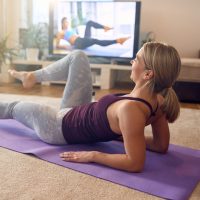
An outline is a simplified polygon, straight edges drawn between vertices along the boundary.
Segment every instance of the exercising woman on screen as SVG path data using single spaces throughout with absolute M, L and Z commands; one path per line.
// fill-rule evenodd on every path
M 122 137 L 124 142 L 125 154 L 112 154 L 95 151 L 73 152 L 63 152 L 60 156 L 64 161 L 81 162 L 94 162 L 118 169 L 133 172 L 137 172 L 142 171 L 144 166 L 146 149 L 161 153 L 166 153 L 168 149 L 170 135 L 168 122 L 173 122 L 177 119 L 180 110 L 178 100 L 176 95 L 172 88 L 173 83 L 175 82 L 179 74 L 181 65 L 179 56 L 176 50 L 171 46 L 165 44 L 154 42 L 144 44 L 144 46 L 138 52 L 136 57 L 131 63 L 132 65 L 130 78 L 136 84 L 131 92 L 125 95 L 119 94 L 114 94 L 106 95 L 97 102 L 91 102 L 92 88 L 92 83 L 89 64 L 86 55 L 82 52 L 78 50 L 73 52 L 67 56 L 43 69 L 32 72 L 18 72 L 14 70 L 9 71 L 10 75 L 21 80 L 24 87 L 29 88 L 33 87 L 36 82 L 48 81 L 67 80 L 63 95 L 60 112 L 48 106 L 34 103 L 22 102 L 0 103 L 0 117 L 3 119 L 8 118 L 12 118 L 17 120 L 29 127 L 34 129 L 39 138 L 45 142 L 52 144 L 63 144 L 90 143 L 114 140 Z M 144 133 L 145 126 L 150 124 L 152 128 L 152 137 L 146 137 Z
M 91 37 L 91 28 L 93 27 L 97 29 L 104 29 L 104 31 L 108 31 L 113 28 L 111 28 L 107 26 L 104 26 L 98 23 L 91 21 L 91 20 L 87 22 L 86 26 L 85 33 L 84 37 L 80 37 L 80 36 L 76 34 L 76 32 L 70 29 L 69 28 L 69 24 L 66 17 L 65 17 L 61 19 L 62 30 L 57 34 L 56 41 L 56 47 L 62 49 L 70 50 L 72 46 L 76 49 L 84 49 L 91 46 L 95 44 L 102 46 L 107 46 L 118 43 L 121 44 L 122 44 L 131 37 L 126 37 L 120 38 L 113 40 L 103 40 L 92 38 Z M 61 39 L 63 39 L 67 41 L 70 45 L 71 46 L 64 44 L 60 44 Z

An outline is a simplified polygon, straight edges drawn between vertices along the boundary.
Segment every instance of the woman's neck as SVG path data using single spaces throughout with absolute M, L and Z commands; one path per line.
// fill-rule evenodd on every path
M 148 86 L 146 85 L 148 84 L 136 84 L 134 88 L 131 92 L 131 94 L 130 92 L 131 96 L 142 98 L 147 99 L 153 99 L 157 97 L 157 94 L 151 92 Z
M 64 31 L 68 30 L 67 26 L 66 28 L 61 29 Z

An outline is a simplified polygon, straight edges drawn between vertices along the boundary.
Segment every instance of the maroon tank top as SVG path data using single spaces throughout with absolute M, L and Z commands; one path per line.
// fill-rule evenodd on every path
M 123 94 L 111 94 L 103 97 L 99 101 L 75 107 L 70 110 L 64 117 L 62 123 L 62 129 L 64 137 L 69 144 L 84 143 L 104 142 L 116 139 L 121 136 L 120 135 L 112 131 L 109 124 L 106 112 L 108 107 L 113 103 L 120 100 L 126 99 L 139 101 L 144 103 L 150 108 L 151 115 L 155 114 L 153 111 L 152 107 L 148 102 L 143 99 L 123 96 L 120 96 Z

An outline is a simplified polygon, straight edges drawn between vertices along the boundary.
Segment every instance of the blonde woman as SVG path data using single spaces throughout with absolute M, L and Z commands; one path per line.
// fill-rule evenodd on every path
M 68 80 L 63 96 L 61 110 L 57 111 L 50 107 L 33 103 L 17 102 L 0 104 L 0 114 L 1 118 L 13 118 L 34 129 L 39 138 L 45 142 L 52 144 L 63 144 L 90 143 L 113 140 L 122 137 L 124 142 L 125 154 L 110 154 L 96 151 L 64 152 L 59 156 L 63 161 L 78 162 L 92 162 L 99 163 L 114 168 L 131 172 L 141 172 L 144 167 L 146 149 L 161 153 L 166 153 L 168 149 L 170 134 L 168 123 L 173 122 L 177 119 L 180 110 L 178 100 L 172 86 L 179 74 L 181 65 L 179 56 L 176 50 L 171 46 L 165 44 L 154 42 L 144 44 L 144 46 L 139 50 L 135 59 L 131 61 L 132 66 L 130 78 L 136 84 L 131 92 L 125 95 L 119 94 L 114 94 L 106 95 L 97 102 L 91 102 L 92 87 L 89 63 L 84 53 L 80 51 L 76 51 L 61 60 L 54 63 L 46 68 L 33 72 L 19 72 L 12 70 L 8 72 L 14 77 L 21 80 L 25 88 L 30 88 L 37 82 L 64 79 Z M 144 133 L 144 128 L 151 123 L 152 131 L 152 137 L 146 137 Z

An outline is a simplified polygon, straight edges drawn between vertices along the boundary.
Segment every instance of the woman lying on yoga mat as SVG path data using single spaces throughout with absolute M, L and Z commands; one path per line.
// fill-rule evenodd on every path
M 119 94 L 113 94 L 107 95 L 96 102 L 91 103 L 92 89 L 92 83 L 90 69 L 87 57 L 84 53 L 79 50 L 73 52 L 67 56 L 43 69 L 32 72 L 18 72 L 14 70 L 9 71 L 10 75 L 21 80 L 24 88 L 31 88 L 36 82 L 49 81 L 67 80 L 63 95 L 60 112 L 51 107 L 34 103 L 24 102 L 0 103 L 0 118 L 12 118 L 35 130 L 38 137 L 46 143 L 63 145 L 64 144 L 89 143 L 114 140 L 122 136 L 124 141 L 125 154 L 110 154 L 96 151 L 76 152 L 64 152 L 60 156 L 64 161 L 81 162 L 95 162 L 115 168 L 132 172 L 138 172 L 143 170 L 145 159 L 145 152 L 146 148 L 152 151 L 163 153 L 167 153 L 169 142 L 169 133 L 168 122 L 174 122 L 177 118 L 180 110 L 178 100 L 171 86 L 178 77 L 181 65 L 179 56 L 177 52 L 173 47 L 160 43 L 146 43 L 139 51 L 135 59 L 131 61 L 132 66 L 130 78 L 136 84 L 131 92 L 125 95 Z M 150 124 L 152 127 L 152 137 L 145 137 L 144 132 L 144 127 Z

